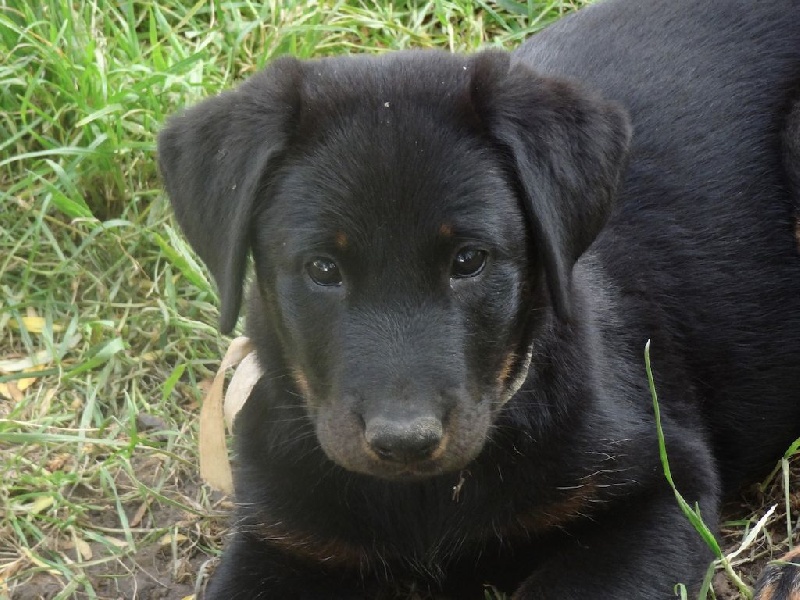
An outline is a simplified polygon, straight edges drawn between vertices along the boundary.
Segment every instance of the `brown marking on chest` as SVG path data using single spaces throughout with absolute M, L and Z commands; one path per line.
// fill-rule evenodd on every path
M 318 535 L 294 530 L 279 523 L 263 523 L 257 527 L 257 535 L 271 546 L 281 551 L 300 559 L 333 567 L 351 570 L 360 570 L 367 569 L 371 563 L 378 555 L 375 550 L 368 551 L 361 545 L 331 537 L 323 538 Z
M 593 508 L 600 501 L 598 497 L 598 487 L 594 484 L 589 482 L 564 493 L 564 497 L 555 502 L 537 508 L 528 513 L 519 515 L 516 520 L 519 527 L 526 533 L 543 533 L 558 527 L 562 527 L 580 519 L 588 517 L 591 513 Z

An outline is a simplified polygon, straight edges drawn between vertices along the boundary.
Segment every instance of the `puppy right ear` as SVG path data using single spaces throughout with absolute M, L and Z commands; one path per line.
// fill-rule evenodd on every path
M 625 172 L 631 136 L 631 125 L 624 109 L 575 82 L 537 74 L 523 63 L 512 61 L 509 55 L 495 51 L 486 51 L 474 56 L 471 89 L 471 100 L 491 140 L 499 149 L 520 192 L 535 242 L 541 255 L 554 311 L 561 320 L 570 319 L 572 269 L 577 260 L 591 245 L 604 226 L 612 210 L 617 188 Z
M 178 222 L 192 246 L 211 272 L 217 284 L 221 299 L 220 330 L 227 334 L 235 326 L 241 306 L 243 284 L 251 241 L 251 225 L 256 201 L 263 181 L 275 160 L 286 147 L 300 109 L 301 63 L 289 56 L 276 60 L 267 68 L 234 90 L 210 99 L 170 119 L 158 138 L 159 167 Z

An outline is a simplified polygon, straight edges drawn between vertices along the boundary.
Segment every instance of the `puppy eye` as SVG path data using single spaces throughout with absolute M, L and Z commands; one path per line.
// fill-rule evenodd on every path
M 337 265 L 333 260 L 323 257 L 318 257 L 306 264 L 306 270 L 312 281 L 318 285 L 325 286 L 337 286 L 342 284 L 342 277 L 339 269 Z
M 484 250 L 469 246 L 461 249 L 456 255 L 452 263 L 451 274 L 451 278 L 465 278 L 474 277 L 481 273 L 485 266 L 488 253 Z

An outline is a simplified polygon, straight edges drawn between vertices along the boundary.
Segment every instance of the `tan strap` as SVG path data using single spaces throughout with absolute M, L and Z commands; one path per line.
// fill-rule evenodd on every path
M 249 354 L 254 359 L 249 363 L 250 379 L 255 374 L 260 372 L 252 354 L 253 346 L 248 337 L 238 337 L 232 341 L 215 376 L 210 389 L 204 400 L 200 415 L 199 432 L 199 448 L 200 474 L 204 481 L 212 487 L 228 494 L 233 493 L 233 481 L 226 440 L 225 423 L 223 416 L 223 390 L 226 371 L 243 361 Z M 230 411 L 230 428 L 237 411 L 245 404 L 247 396 L 235 398 L 231 397 L 231 403 L 236 403 L 237 408 Z M 239 396 L 244 387 L 242 382 L 238 382 L 236 395 Z M 256 381 L 247 389 L 247 395 Z M 227 396 L 224 403 L 228 403 Z
M 255 352 L 250 352 L 241 361 L 235 371 L 228 385 L 224 400 L 223 407 L 225 423 L 230 434 L 233 430 L 233 423 L 236 416 L 250 396 L 253 388 L 260 378 L 262 374 Z

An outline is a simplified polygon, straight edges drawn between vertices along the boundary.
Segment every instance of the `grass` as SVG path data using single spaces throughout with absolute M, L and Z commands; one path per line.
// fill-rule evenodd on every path
M 302 57 L 423 47 L 468 51 L 487 45 L 509 47 L 582 3 L 499 0 L 408 0 L 395 3 L 322 0 L 317 2 L 177 0 L 116 2 L 109 0 L 0 0 L 0 273 L 0 598 L 148 598 L 166 589 L 167 599 L 192 596 L 198 571 L 221 549 L 229 502 L 198 483 L 196 445 L 198 404 L 227 343 L 216 331 L 217 299 L 207 276 L 180 238 L 170 217 L 155 166 L 155 134 L 168 113 L 232 85 L 260 68 L 273 56 L 289 53 Z M 776 515 L 773 529 L 777 546 L 786 538 L 786 528 Z M 759 517 L 755 514 L 731 526 L 735 538 Z M 775 493 L 782 494 L 781 477 L 774 478 Z
M 753 547 L 757 538 L 770 524 L 774 527 L 776 520 L 772 519 L 779 505 L 775 504 L 768 509 L 762 502 L 760 507 L 751 513 L 751 518 L 760 515 L 757 521 L 740 522 L 737 526 L 745 528 L 743 537 L 737 546 L 738 529 L 736 524 L 728 523 L 728 527 L 734 526 L 735 536 L 727 536 L 727 548 L 724 552 L 713 531 L 713 523 L 710 528 L 704 521 L 698 505 L 690 506 L 676 486 L 672 476 L 661 418 L 657 392 L 652 371 L 650 353 L 650 340 L 645 344 L 644 357 L 648 384 L 653 404 L 661 464 L 665 477 L 675 496 L 676 501 L 686 518 L 713 553 L 714 559 L 709 565 L 697 596 L 698 600 L 703 600 L 715 592 L 712 588 L 713 577 L 718 570 L 724 571 L 728 594 L 724 597 L 729 598 L 732 593 L 743 600 L 753 600 L 753 592 L 734 567 L 734 561 L 741 555 L 750 552 L 739 565 L 747 565 L 751 581 L 756 579 L 765 562 L 756 558 L 753 553 Z M 779 468 L 783 476 L 781 480 L 785 502 L 782 517 L 786 524 L 786 550 L 792 549 L 794 539 L 794 527 L 791 514 L 797 510 L 797 497 L 792 502 L 790 481 L 792 475 L 790 461 L 794 460 L 800 448 L 799 438 L 787 450 L 776 469 L 760 487 L 762 492 L 764 488 L 775 480 Z M 682 600 L 688 600 L 688 591 L 685 585 L 679 584 L 678 591 Z M 771 553 L 781 544 L 774 544 L 770 541 L 767 548 Z M 774 490 L 771 498 L 775 500 L 776 494 Z

